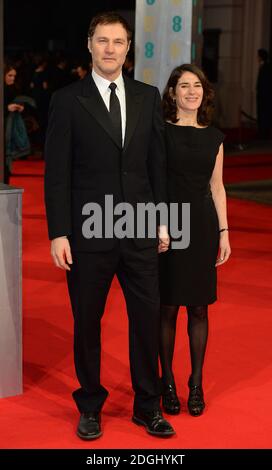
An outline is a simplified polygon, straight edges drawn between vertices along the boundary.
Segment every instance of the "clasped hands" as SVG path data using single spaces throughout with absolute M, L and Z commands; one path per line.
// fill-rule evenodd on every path
M 167 251 L 169 247 L 170 242 L 170 238 L 168 233 L 167 226 L 163 225 L 158 227 L 158 232 L 159 242 L 158 249 L 158 253 L 161 253 Z
M 17 111 L 20 112 L 24 111 L 24 106 L 20 104 L 14 103 L 12 103 L 8 105 L 8 111 L 13 112 Z

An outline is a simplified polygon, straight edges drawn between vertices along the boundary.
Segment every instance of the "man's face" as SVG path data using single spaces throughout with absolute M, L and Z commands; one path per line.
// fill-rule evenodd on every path
M 113 23 L 115 24 L 97 25 L 93 37 L 88 42 L 88 48 L 92 55 L 93 68 L 98 73 L 106 78 L 113 79 L 117 78 L 121 71 L 130 45 L 127 38 L 127 33 L 123 26 L 119 23 Z

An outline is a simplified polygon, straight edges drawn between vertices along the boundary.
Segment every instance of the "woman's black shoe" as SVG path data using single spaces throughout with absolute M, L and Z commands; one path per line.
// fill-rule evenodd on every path
M 162 404 L 164 411 L 168 414 L 174 415 L 179 414 L 180 410 L 181 407 L 180 402 L 177 396 L 175 386 L 174 386 L 170 384 L 168 385 L 163 385 L 162 398 Z
M 193 416 L 200 416 L 203 412 L 205 405 L 202 386 L 200 385 L 190 385 L 190 379 L 188 384 L 189 388 L 188 407 L 189 413 Z

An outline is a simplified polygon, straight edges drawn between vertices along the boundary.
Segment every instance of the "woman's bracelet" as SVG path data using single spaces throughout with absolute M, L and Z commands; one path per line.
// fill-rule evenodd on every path
M 223 228 L 219 230 L 219 234 L 220 233 L 224 231 L 229 231 L 229 228 Z

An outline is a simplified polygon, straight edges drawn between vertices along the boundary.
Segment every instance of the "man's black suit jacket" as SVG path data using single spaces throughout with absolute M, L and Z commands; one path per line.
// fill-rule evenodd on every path
M 98 251 L 112 249 L 117 239 L 94 238 L 86 239 L 82 233 L 82 225 L 87 216 L 82 214 L 82 208 L 86 202 L 95 202 L 104 207 L 105 195 L 113 195 L 114 203 L 127 202 L 134 206 L 138 202 L 166 202 L 166 190 L 164 128 L 161 112 L 161 100 L 157 88 L 124 77 L 126 100 L 126 129 L 124 147 L 120 148 L 112 127 L 108 111 L 90 73 L 84 79 L 55 92 L 51 101 L 45 151 L 46 168 L 45 175 L 45 197 L 49 235 L 50 240 L 67 234 L 74 251 Z M 146 237 L 133 240 L 140 247 L 154 246 L 158 240 Z

